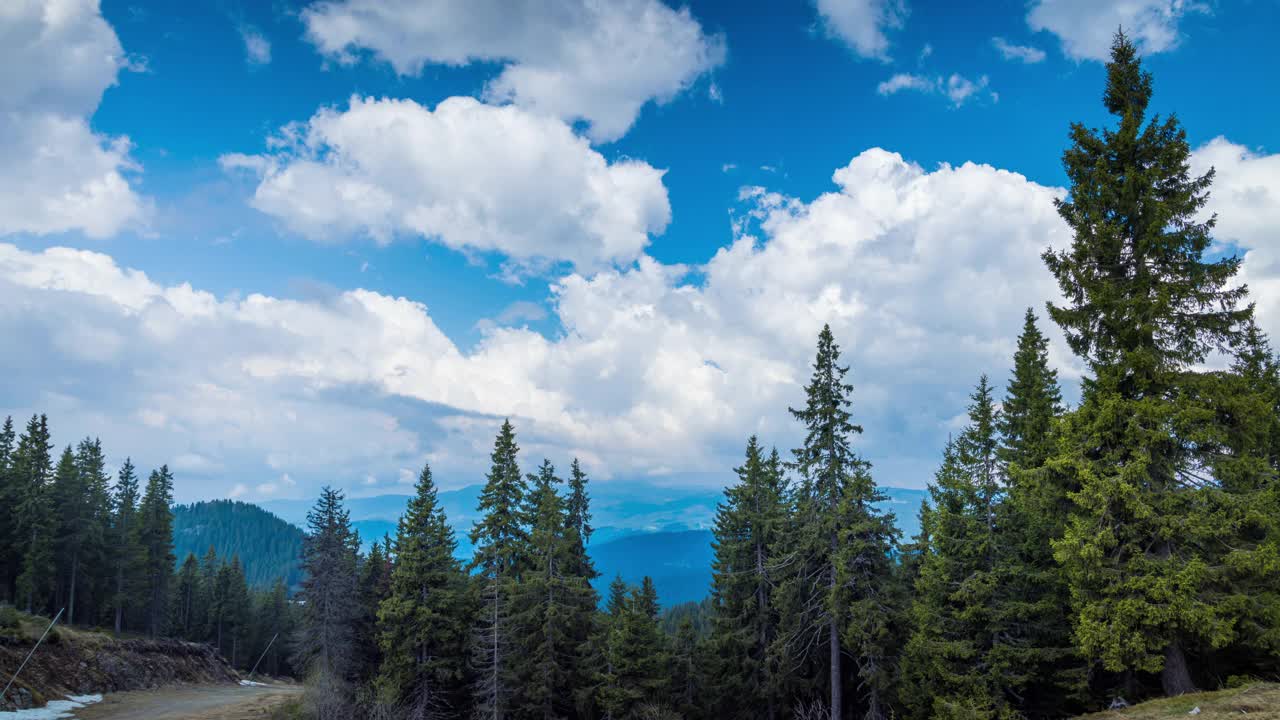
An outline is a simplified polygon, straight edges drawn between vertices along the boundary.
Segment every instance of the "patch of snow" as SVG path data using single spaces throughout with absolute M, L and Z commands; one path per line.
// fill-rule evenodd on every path
M 258 687 L 267 687 L 267 685 L 263 683 L 247 680 L 241 680 L 239 684 L 243 686 Z
M 89 704 L 100 702 L 103 697 L 99 694 L 71 696 L 64 700 L 49 701 L 44 707 L 26 709 L 8 712 L 0 712 L 0 720 L 58 720 L 71 717 L 74 710 Z

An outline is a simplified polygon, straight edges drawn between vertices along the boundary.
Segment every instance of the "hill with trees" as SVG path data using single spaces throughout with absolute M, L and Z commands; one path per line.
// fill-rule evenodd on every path
M 204 556 L 211 547 L 220 558 L 240 557 L 248 586 L 265 590 L 279 579 L 283 579 L 287 588 L 298 589 L 301 579 L 300 563 L 304 535 L 300 529 L 253 504 L 228 500 L 217 500 L 173 506 L 173 534 L 174 554 L 179 563 L 189 555 Z

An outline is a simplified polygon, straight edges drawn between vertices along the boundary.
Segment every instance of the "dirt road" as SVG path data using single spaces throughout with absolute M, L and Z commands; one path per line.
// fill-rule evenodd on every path
M 302 690 L 299 686 L 276 685 L 262 686 L 216 685 L 189 685 L 146 691 L 121 692 L 105 695 L 101 702 L 75 710 L 73 716 L 79 720 L 131 720 L 145 718 L 149 720 L 262 720 L 276 707 L 299 695 Z

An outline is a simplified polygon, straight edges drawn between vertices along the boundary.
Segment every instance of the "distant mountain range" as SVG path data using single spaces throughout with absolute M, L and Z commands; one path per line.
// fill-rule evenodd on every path
M 611 482 L 591 486 L 594 533 L 589 551 L 602 578 L 596 583 L 602 591 L 616 574 L 628 582 L 637 583 L 646 575 L 652 576 L 664 606 L 702 599 L 709 590 L 713 554 L 711 546 L 715 509 L 723 497 L 723 490 L 704 486 L 660 486 L 648 484 Z M 350 498 L 345 502 L 355 528 L 359 531 L 364 547 L 386 535 L 393 535 L 410 495 L 381 495 Z M 467 536 L 477 517 L 476 508 L 482 486 L 474 485 L 439 493 L 439 499 L 458 539 L 458 557 L 469 558 L 473 550 Z M 918 508 L 927 495 L 927 491 L 886 487 L 888 498 L 883 507 L 895 514 L 897 524 L 907 539 L 919 531 Z M 277 500 L 260 503 L 263 508 L 298 527 L 304 527 L 311 500 Z

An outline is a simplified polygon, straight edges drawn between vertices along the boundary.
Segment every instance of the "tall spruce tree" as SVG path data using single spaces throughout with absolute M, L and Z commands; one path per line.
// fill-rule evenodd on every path
M 571 623 L 577 619 L 576 610 L 582 606 L 581 595 L 587 587 L 571 574 L 577 569 L 573 543 L 567 529 L 568 517 L 557 489 L 561 482 L 549 460 L 544 460 L 537 474 L 528 475 L 530 490 L 525 499 L 525 516 L 531 520 L 526 551 L 527 565 L 513 594 L 513 611 L 511 615 L 512 644 L 520 653 L 511 663 L 513 716 L 550 720 L 569 716 L 574 710 L 572 687 L 579 649 Z
M 718 505 L 714 528 L 714 557 L 711 595 L 714 606 L 711 643 L 718 661 L 710 689 L 721 712 L 732 717 L 764 712 L 763 716 L 771 719 L 778 716 L 777 680 L 773 676 L 769 654 L 779 623 L 772 592 L 780 561 L 774 556 L 788 511 L 784 475 L 776 449 L 767 459 L 755 435 L 748 439 L 744 463 L 735 470 L 739 481 L 725 490 L 724 500 Z
M 390 693 L 392 703 L 404 709 L 409 720 L 462 716 L 468 704 L 465 684 L 470 608 L 465 576 L 455 556 L 456 541 L 440 503 L 429 466 L 424 466 L 405 514 L 400 520 L 395 541 L 395 558 L 389 597 L 381 603 L 378 619 L 379 639 L 383 657 L 379 677 L 380 688 Z
M 242 564 L 238 555 L 233 555 L 231 563 L 226 566 L 226 593 L 223 599 L 224 641 L 230 647 L 223 650 L 225 656 L 234 667 L 243 667 L 246 660 L 244 649 L 249 640 L 251 625 L 252 602 Z
M 139 576 L 142 559 L 141 547 L 139 541 L 140 528 L 138 521 L 139 485 L 131 459 L 126 458 L 117 475 L 117 480 L 112 493 L 112 515 L 111 530 L 112 566 L 114 573 L 112 604 L 115 631 L 118 635 L 124 628 L 128 611 L 133 605 L 140 587 Z
M 143 565 L 142 579 L 145 587 L 145 625 L 150 636 L 154 638 L 165 633 L 170 595 L 170 584 L 175 563 L 173 552 L 172 513 L 173 478 L 166 464 L 151 472 L 148 480 L 139 511 L 139 541 L 142 549 Z
M 658 598 L 651 578 L 645 576 L 642 585 L 627 591 L 619 578 L 612 587 L 609 608 L 610 616 L 606 649 L 608 676 L 600 689 L 600 704 L 607 719 L 618 720 L 658 715 L 666 706 L 669 695 L 669 656 L 664 635 L 658 624 Z
M 1054 451 L 1055 424 L 1063 412 L 1056 373 L 1048 363 L 1048 339 L 1039 331 L 1034 313 L 1028 308 L 1014 358 L 1014 366 L 1000 416 L 1000 446 L 998 453 L 1007 485 L 1007 496 L 1000 506 L 998 525 L 1000 538 L 992 621 L 1001 639 L 991 656 L 1009 698 L 1015 708 L 1029 717 L 1052 717 L 1083 708 L 1087 669 L 1071 638 L 1069 591 L 1065 579 L 1053 557 L 1052 542 L 1061 538 L 1069 509 L 1068 488 L 1060 475 L 1050 472 L 1044 464 Z
M 804 666 L 825 669 L 828 713 L 833 720 L 845 718 L 844 685 L 846 680 L 845 655 L 852 656 L 862 695 L 858 700 L 868 718 L 880 718 L 885 711 L 884 632 L 890 610 L 882 603 L 889 595 L 893 580 L 888 559 L 896 541 L 891 517 L 876 510 L 875 503 L 885 499 L 870 477 L 870 466 L 851 446 L 852 437 L 863 430 L 852 422 L 849 410 L 852 387 L 844 379 L 848 369 L 839 365 L 839 349 L 826 325 L 819 335 L 812 377 L 806 388 L 806 407 L 790 411 L 807 429 L 803 446 L 795 450 L 793 466 L 801 478 L 796 497 L 796 520 L 786 541 L 789 571 L 777 592 L 778 612 L 788 622 L 775 643 L 786 673 Z M 811 651 L 822 647 L 822 658 Z
M 1176 116 L 1144 123 L 1153 85 L 1130 39 L 1118 32 L 1112 47 L 1103 105 L 1119 121 L 1114 129 L 1092 130 L 1078 123 L 1071 126 L 1072 145 L 1062 156 L 1071 187 L 1069 196 L 1058 202 L 1059 213 L 1075 233 L 1070 248 L 1045 251 L 1044 260 L 1061 287 L 1066 304 L 1048 306 L 1072 350 L 1087 362 L 1093 376 L 1085 381 L 1081 407 L 1064 426 L 1064 440 L 1049 466 L 1079 483 L 1070 520 L 1055 550 L 1067 573 L 1076 610 L 1075 636 L 1083 652 L 1111 671 L 1159 673 L 1165 694 L 1185 693 L 1197 686 L 1187 651 L 1230 643 L 1241 598 L 1217 561 L 1221 548 L 1233 546 L 1233 535 L 1249 505 L 1248 493 L 1224 486 L 1215 477 L 1217 437 L 1231 420 L 1214 417 L 1211 399 L 1195 368 L 1211 350 L 1235 348 L 1252 308 L 1243 305 L 1248 289 L 1230 282 L 1241 266 L 1238 256 L 1206 260 L 1215 219 L 1200 220 L 1214 173 L 1189 174 L 1189 144 Z
M 357 581 L 358 537 L 352 529 L 341 491 L 326 486 L 308 516 L 308 534 L 304 542 L 303 567 L 306 577 L 303 581 L 300 595 L 303 609 L 295 643 L 296 656 L 314 689 L 310 703 L 312 712 L 321 719 L 342 718 L 348 716 L 352 694 L 349 684 L 354 680 L 358 662 L 355 631 L 360 615 Z
M 57 525 L 52 502 L 50 485 L 53 473 L 50 434 L 46 417 L 33 415 L 19 439 L 12 465 L 12 478 L 17 499 L 14 518 L 15 544 L 13 551 L 19 559 L 15 598 L 24 603 L 27 612 L 48 611 L 55 583 L 54 537 Z
M 16 437 L 12 417 L 7 415 L 0 431 L 0 517 L 16 518 L 18 497 L 13 465 Z M 16 522 L 7 522 L 0 526 L 0 601 L 13 601 L 13 584 L 18 572 L 18 563 Z
M 565 501 L 565 528 L 569 557 L 565 575 L 571 590 L 568 599 L 570 616 L 567 622 L 570 642 L 575 649 L 572 660 L 571 685 L 575 688 L 574 697 L 580 700 L 588 695 L 585 689 L 590 687 L 596 669 L 591 667 L 593 650 L 592 637 L 597 625 L 597 609 L 600 599 L 592 584 L 599 576 L 587 551 L 592 532 L 588 478 L 576 457 L 571 463 L 568 485 L 569 492 Z M 578 709 L 583 710 L 580 701 Z
M 475 706 L 477 715 L 499 720 L 507 715 L 510 686 L 510 654 L 512 641 L 507 623 L 511 612 L 508 601 L 526 563 L 527 533 L 523 508 L 525 485 L 518 466 L 518 448 L 513 427 L 508 419 L 501 427 L 491 455 L 491 465 L 479 502 L 478 511 L 481 515 L 469 535 L 476 550 L 469 568 L 476 572 L 482 603 L 475 635 L 473 665 L 476 671 Z
M 174 634 L 187 640 L 198 641 L 203 639 L 204 618 L 198 614 L 202 592 L 199 562 L 193 553 L 189 553 L 178 570 L 174 582 L 174 597 L 171 604 L 172 616 L 169 626 Z
M 356 673 L 362 678 L 372 678 L 382 661 L 377 626 L 377 617 L 380 605 L 390 594 L 392 562 L 387 544 L 373 542 L 367 556 L 361 559 L 358 577 L 358 586 L 360 610 L 356 634 L 358 660 Z
M 996 525 L 1001 487 L 997 459 L 996 412 L 988 379 L 983 375 L 971 398 L 968 427 L 945 448 L 943 462 L 929 489 L 932 505 L 927 515 L 929 547 L 921 562 L 912 611 L 913 633 L 905 649 L 905 662 L 909 669 L 909 705 L 916 716 L 946 718 L 991 718 L 1011 715 L 1007 680 L 997 662 L 999 645 L 1005 641 L 993 617 L 998 580 L 999 537 Z

